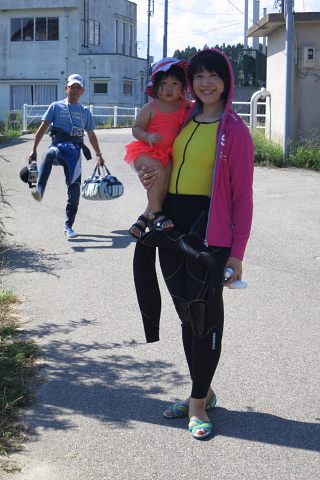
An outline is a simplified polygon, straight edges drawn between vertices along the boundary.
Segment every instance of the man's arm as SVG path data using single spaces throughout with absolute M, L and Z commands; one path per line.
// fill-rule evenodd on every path
M 42 122 L 34 137 L 34 143 L 30 154 L 29 155 L 29 163 L 37 159 L 37 148 L 42 139 L 50 124 L 46 121 L 42 121 Z
M 87 132 L 88 137 L 90 142 L 92 146 L 95 151 L 97 158 L 97 162 L 98 166 L 102 166 L 104 164 L 104 160 L 101 153 L 99 145 L 98 140 L 94 131 L 95 130 L 92 130 Z

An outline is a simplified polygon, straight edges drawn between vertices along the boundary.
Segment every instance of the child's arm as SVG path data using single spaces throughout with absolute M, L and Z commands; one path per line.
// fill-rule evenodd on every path
M 132 129 L 132 133 L 134 137 L 138 140 L 144 141 L 149 143 L 152 148 L 152 143 L 159 143 L 164 140 L 162 136 L 155 133 L 152 134 L 147 132 L 146 129 L 149 123 L 155 116 L 155 108 L 150 101 L 149 103 L 145 104 L 142 108 L 138 113 Z

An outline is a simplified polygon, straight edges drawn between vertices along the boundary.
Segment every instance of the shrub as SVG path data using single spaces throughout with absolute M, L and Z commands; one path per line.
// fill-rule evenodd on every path
M 310 170 L 320 171 L 320 133 L 316 130 L 312 130 L 310 139 L 305 139 L 301 138 L 293 147 L 289 159 L 290 165 L 299 168 L 312 169 Z
M 266 166 L 270 166 L 283 167 L 285 162 L 284 159 L 284 155 L 282 147 L 278 144 L 266 138 L 264 130 L 255 130 L 251 132 L 253 140 L 255 147 L 255 163 L 261 165 Z

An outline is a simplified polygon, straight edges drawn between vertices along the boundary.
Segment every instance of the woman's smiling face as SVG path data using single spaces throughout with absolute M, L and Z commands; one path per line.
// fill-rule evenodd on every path
M 223 80 L 219 77 L 215 71 L 211 72 L 204 69 L 202 71 L 198 72 L 194 75 L 193 82 L 193 89 L 196 95 L 203 104 L 212 105 L 221 100 L 223 92 L 225 88 Z

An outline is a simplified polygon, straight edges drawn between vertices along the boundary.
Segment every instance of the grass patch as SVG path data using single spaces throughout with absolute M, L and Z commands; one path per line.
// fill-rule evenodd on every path
M 308 140 L 301 138 L 297 144 L 293 146 L 289 159 L 290 165 L 299 168 L 309 169 L 317 171 L 320 171 L 320 135 L 317 130 L 313 130 Z
M 42 351 L 35 343 L 27 340 L 20 340 L 21 331 L 16 311 L 16 307 L 20 300 L 11 290 L 6 290 L 2 288 L 0 291 L 0 465 L 2 469 L 8 472 L 17 471 L 18 467 L 10 462 L 8 459 L 9 454 L 23 448 L 22 444 L 27 438 L 26 428 L 20 423 L 20 408 L 30 405 L 34 400 L 34 388 L 39 382 L 38 372 L 39 368 L 37 360 L 42 357 Z
M 264 130 L 259 129 L 251 132 L 253 140 L 255 147 L 255 163 L 262 166 L 273 167 L 283 167 L 285 163 L 284 160 L 284 155 L 282 147 L 278 144 L 266 138 Z
M 7 112 L 5 121 L 0 122 L 0 143 L 5 143 L 10 139 L 19 137 L 22 133 L 21 116 L 21 112 L 19 111 L 15 113 Z
M 27 340 L 21 340 L 21 331 L 17 309 L 20 299 L 12 290 L 5 289 L 0 282 L 0 468 L 7 472 L 15 472 L 19 470 L 18 465 L 9 459 L 9 454 L 23 448 L 22 443 L 28 438 L 25 427 L 20 420 L 20 409 L 34 402 L 34 387 L 40 384 L 39 368 L 45 365 L 39 361 L 43 354 L 41 350 L 34 342 Z M 4 224 L 0 220 L 0 256 L 2 256 L 5 249 L 11 248 L 4 245 L 7 233 Z M 0 183 L 0 211 L 6 205 L 10 206 L 3 188 Z M 0 277 L 1 273 L 2 258 L 0 258 Z
M 273 167 L 292 167 L 320 171 L 320 135 L 318 131 L 312 131 L 309 139 L 305 139 L 301 138 L 297 143 L 292 145 L 288 161 L 285 160 L 282 146 L 266 138 L 264 130 L 256 130 L 251 132 L 255 147 L 255 163 L 262 166 Z

